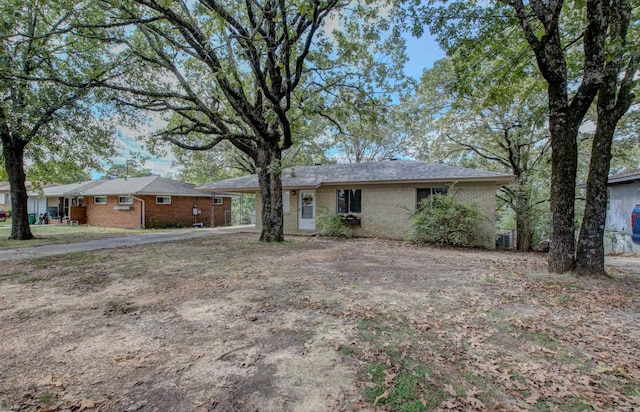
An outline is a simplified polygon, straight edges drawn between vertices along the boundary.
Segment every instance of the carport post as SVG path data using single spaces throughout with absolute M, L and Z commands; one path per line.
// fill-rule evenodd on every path
M 211 192 L 212 196 L 211 216 L 211 223 L 210 227 L 212 228 L 215 227 L 215 192 Z
M 136 200 L 139 200 L 141 203 L 142 208 L 141 219 L 142 217 L 141 227 L 143 228 L 147 227 L 145 225 L 145 202 L 143 199 L 139 198 L 136 197 L 132 195 L 131 197 Z

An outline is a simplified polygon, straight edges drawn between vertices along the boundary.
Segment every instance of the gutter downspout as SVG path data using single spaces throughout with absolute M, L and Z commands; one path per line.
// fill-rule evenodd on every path
M 145 211 L 146 207 L 145 202 L 143 199 L 133 196 L 132 195 L 133 199 L 140 201 L 142 206 L 142 219 L 141 226 L 144 230 L 145 226 Z

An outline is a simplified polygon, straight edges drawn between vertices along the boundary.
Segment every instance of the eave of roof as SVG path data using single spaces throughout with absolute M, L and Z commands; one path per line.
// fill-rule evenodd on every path
M 610 176 L 607 183 L 609 185 L 613 185 L 629 183 L 640 181 L 640 169 L 634 170 Z

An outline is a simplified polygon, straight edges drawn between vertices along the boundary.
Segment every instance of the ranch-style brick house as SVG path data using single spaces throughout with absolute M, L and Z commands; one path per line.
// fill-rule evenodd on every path
M 152 228 L 206 226 L 223 226 L 229 224 L 232 195 L 220 193 L 214 197 L 209 193 L 194 190 L 194 185 L 179 181 L 158 176 L 148 176 L 107 180 L 94 180 L 44 189 L 44 195 L 47 199 L 49 217 L 55 214 L 74 223 L 107 227 L 130 228 Z
M 443 193 L 453 196 L 463 202 L 473 202 L 480 206 L 487 219 L 482 228 L 485 235 L 482 246 L 495 249 L 495 223 L 496 189 L 513 181 L 514 176 L 505 174 L 446 165 L 403 160 L 390 160 L 379 162 L 302 166 L 285 169 L 282 174 L 283 190 L 284 234 L 314 233 L 316 226 L 316 216 L 324 214 L 352 215 L 356 220 L 354 236 L 404 239 L 412 215 L 416 212 L 418 203 L 432 194 Z M 261 231 L 261 201 L 257 174 L 209 183 L 195 188 L 202 191 L 249 193 L 256 193 L 256 229 Z

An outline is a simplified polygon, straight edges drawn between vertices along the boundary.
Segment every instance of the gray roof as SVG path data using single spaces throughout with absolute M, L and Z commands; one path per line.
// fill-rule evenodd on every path
M 629 171 L 611 176 L 608 177 L 608 185 L 612 185 L 633 182 L 640 181 L 640 168 L 635 170 Z
M 101 182 L 96 180 L 97 181 L 87 181 L 75 183 L 46 188 L 44 190 L 44 194 L 49 197 L 57 197 L 74 196 L 81 195 L 85 189 L 95 186 Z
M 195 185 L 179 181 L 158 176 L 146 176 L 144 177 L 124 178 L 109 180 L 94 180 L 47 188 L 44 191 L 45 196 L 53 197 L 76 196 L 133 195 L 160 195 L 181 196 L 200 197 L 207 196 L 207 194 L 194 190 Z
M 287 189 L 304 188 L 316 188 L 322 185 L 343 184 L 377 184 L 447 182 L 460 182 L 464 181 L 483 182 L 489 182 L 497 184 L 506 184 L 514 180 L 512 175 L 448 165 L 402 160 L 363 163 L 308 166 L 301 166 L 285 169 L 282 176 L 283 188 Z M 195 189 L 205 191 L 221 190 L 228 191 L 255 191 L 259 189 L 258 178 L 257 174 L 214 182 L 199 186 Z
M 203 196 L 202 192 L 198 192 L 193 189 L 195 185 L 179 181 L 158 176 L 147 176 L 143 177 L 138 177 L 123 179 L 103 180 L 101 184 L 84 191 L 84 195 L 122 195 L 126 194 L 151 195 L 198 196 Z

